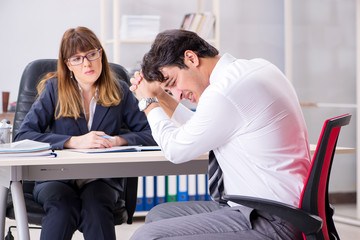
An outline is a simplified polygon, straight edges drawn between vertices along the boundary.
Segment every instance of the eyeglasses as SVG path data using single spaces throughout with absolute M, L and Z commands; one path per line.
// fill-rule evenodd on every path
M 76 56 L 69 58 L 68 57 L 68 61 L 72 66 L 76 66 L 82 64 L 84 60 L 84 58 L 86 58 L 90 61 L 94 61 L 100 58 L 102 49 L 99 49 L 92 51 L 88 53 L 84 56 Z

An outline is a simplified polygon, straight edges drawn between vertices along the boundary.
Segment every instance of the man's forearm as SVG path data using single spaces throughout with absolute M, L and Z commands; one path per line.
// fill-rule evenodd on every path
M 169 117 L 170 118 L 171 118 L 175 110 L 179 103 L 177 100 L 170 95 L 164 91 L 157 96 L 160 105 Z

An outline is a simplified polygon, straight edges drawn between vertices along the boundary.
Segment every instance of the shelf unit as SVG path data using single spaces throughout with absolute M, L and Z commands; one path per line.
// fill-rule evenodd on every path
M 115 63 L 120 64 L 120 44 L 151 44 L 153 40 L 141 39 L 120 39 L 120 18 L 121 14 L 120 7 L 120 0 L 112 0 L 112 22 L 113 26 L 112 31 L 112 38 L 107 40 L 107 34 L 106 30 L 107 22 L 106 16 L 108 15 L 106 9 L 107 0 L 101 0 L 101 28 L 100 39 L 104 47 L 110 44 L 114 45 L 112 49 L 113 55 L 113 59 L 110 60 Z M 208 42 L 215 46 L 217 48 L 219 48 L 220 39 L 219 12 L 219 0 L 205 0 L 206 1 L 212 1 L 212 12 L 215 17 L 214 32 L 214 39 L 208 39 Z M 197 12 L 200 13 L 204 12 L 204 0 L 199 0 L 197 0 Z
M 356 10 L 355 8 L 356 20 L 356 55 L 357 64 L 356 67 L 356 104 L 338 103 L 323 103 L 315 102 L 301 103 L 302 107 L 333 108 L 343 108 L 354 109 L 358 116 L 360 112 L 360 47 L 360 0 L 356 0 Z M 285 32 L 284 37 L 285 47 L 285 74 L 290 81 L 294 80 L 293 79 L 293 48 L 292 44 L 293 40 L 292 35 L 292 29 L 293 21 L 292 17 L 293 5 L 293 0 L 284 0 L 284 26 Z M 356 117 L 356 121 L 356 167 L 356 184 L 357 182 L 356 191 L 357 198 L 356 207 L 356 220 L 348 217 L 343 217 L 335 216 L 338 221 L 341 222 L 350 224 L 360 226 L 360 117 Z
M 219 49 L 220 39 L 220 23 L 219 19 L 220 15 L 219 6 L 219 0 L 212 0 L 212 12 L 215 18 L 214 31 L 213 38 L 211 39 L 207 39 L 208 42 L 218 49 Z M 197 13 L 201 13 L 205 12 L 204 9 L 203 4 L 203 0 L 197 0 Z

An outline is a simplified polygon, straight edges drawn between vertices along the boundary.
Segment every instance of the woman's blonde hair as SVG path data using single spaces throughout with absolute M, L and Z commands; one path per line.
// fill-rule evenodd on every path
M 46 81 L 52 78 L 58 78 L 58 100 L 55 111 L 55 119 L 62 117 L 71 117 L 77 119 L 83 110 L 80 92 L 75 79 L 70 75 L 74 74 L 67 68 L 67 59 L 79 52 L 84 52 L 95 49 L 102 49 L 101 53 L 102 71 L 94 86 L 98 88 L 98 97 L 96 100 L 98 104 L 106 107 L 118 105 L 120 103 L 122 96 L 122 90 L 120 84 L 115 78 L 113 73 L 111 72 L 105 52 L 102 47 L 100 42 L 94 33 L 89 29 L 85 27 L 78 27 L 67 30 L 64 34 L 61 41 L 57 66 L 57 71 L 46 74 L 44 78 L 39 83 L 37 87 L 38 95 L 44 90 Z

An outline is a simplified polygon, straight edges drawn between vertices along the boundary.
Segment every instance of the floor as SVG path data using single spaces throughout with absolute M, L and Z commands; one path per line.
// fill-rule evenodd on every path
M 116 226 L 116 232 L 117 240 L 128 240 L 135 231 L 138 228 L 144 224 L 144 217 L 135 217 L 132 225 L 125 224 Z M 35 240 L 40 239 L 40 229 L 30 229 L 30 236 L 31 240 Z M 9 226 L 13 226 L 17 224 L 14 222 L 16 221 L 7 219 L 5 229 L 5 234 L 7 234 Z M 77 231 L 74 235 L 72 239 L 73 240 L 84 240 L 83 236 L 81 232 Z M 15 240 L 19 239 L 17 235 L 16 227 L 15 229 L 11 229 L 12 234 Z
M 335 213 L 334 219 L 336 228 L 340 237 L 340 239 L 345 240 L 351 240 L 360 239 L 360 219 L 356 219 L 356 205 L 354 204 L 341 204 L 337 205 L 334 205 Z
M 335 223 L 341 240 L 349 240 L 360 239 L 360 220 L 355 220 L 355 216 L 356 212 L 354 204 L 349 205 L 334 205 L 336 214 L 335 218 L 336 222 Z M 144 224 L 144 215 L 140 214 L 135 216 L 133 224 L 129 225 L 128 224 L 116 226 L 116 232 L 117 240 L 128 240 L 133 233 L 138 228 Z M 40 229 L 30 229 L 30 236 L 32 240 L 39 239 L 40 233 Z M 73 240 L 83 240 L 83 236 L 79 231 L 74 234 Z M 9 226 L 15 225 L 15 221 L 7 219 L 6 224 L 6 234 Z M 16 229 L 11 230 L 15 240 L 18 239 Z M 343 216 L 349 216 L 351 221 L 346 220 L 349 218 Z M 342 223 L 345 221 L 351 223 Z

